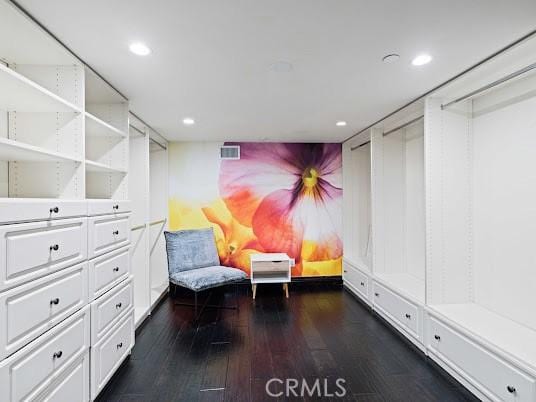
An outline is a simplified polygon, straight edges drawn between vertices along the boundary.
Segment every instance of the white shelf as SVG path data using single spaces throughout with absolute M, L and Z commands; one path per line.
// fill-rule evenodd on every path
M 45 162 L 76 162 L 80 163 L 82 159 L 79 159 L 53 151 L 50 151 L 43 148 L 0 137 L 0 160 L 5 161 Z
M 469 332 L 479 340 L 492 346 L 522 362 L 526 363 L 536 372 L 536 331 L 510 320 L 487 309 L 475 303 L 468 303 L 466 304 L 450 304 L 434 305 L 430 306 L 430 310 L 437 313 L 453 323 Z
M 358 261 L 346 256 L 343 256 L 343 261 L 347 263 L 357 269 L 364 272 L 364 273 L 371 274 L 371 270 L 369 266 L 364 262 L 358 262 Z
M 90 160 L 86 160 L 86 171 L 88 172 L 103 173 L 109 173 L 126 174 L 126 170 L 122 169 L 113 168 L 101 163 L 95 162 Z
M 380 282 L 400 293 L 409 297 L 422 304 L 424 304 L 425 294 L 425 285 L 424 281 L 412 275 L 405 273 L 386 274 L 380 273 L 374 275 Z
M 8 111 L 33 112 L 81 112 L 80 108 L 65 100 L 11 69 L 0 63 L 0 109 Z
M 86 135 L 92 137 L 90 136 L 98 137 L 115 136 L 123 138 L 127 136 L 127 134 L 102 120 L 88 112 L 85 112 L 86 120 Z

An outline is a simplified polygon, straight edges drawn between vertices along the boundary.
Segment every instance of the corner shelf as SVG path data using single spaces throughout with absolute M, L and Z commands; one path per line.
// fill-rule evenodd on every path
M 70 112 L 81 113 L 81 109 L 75 105 L 67 101 L 6 66 L 0 63 L 0 88 L 3 88 L 0 92 L 0 109 L 8 111 L 33 112 Z
M 106 122 L 88 112 L 85 112 L 86 120 L 86 135 L 90 137 L 97 137 L 116 136 L 122 138 L 127 137 L 127 134 Z
M 86 166 L 86 171 L 88 172 L 101 173 L 108 173 L 125 174 L 128 172 L 124 169 L 121 169 L 113 168 L 104 164 L 96 162 L 89 160 L 85 160 Z
M 39 162 L 74 162 L 81 163 L 82 159 L 77 158 L 53 151 L 32 145 L 23 143 L 9 139 L 4 138 L 0 138 L 0 160 L 14 162 L 12 161 Z

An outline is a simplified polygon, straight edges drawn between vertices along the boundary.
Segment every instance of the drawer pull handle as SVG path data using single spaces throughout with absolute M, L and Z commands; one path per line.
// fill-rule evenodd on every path
M 55 298 L 51 300 L 50 301 L 50 305 L 58 305 L 60 301 L 60 299 L 59 298 Z
M 51 214 L 54 213 L 59 213 L 59 207 L 55 206 L 57 207 L 50 208 L 50 212 Z
M 365 286 L 364 282 L 360 282 L 361 286 Z
M 113 230 L 113 235 L 118 235 L 119 233 L 118 229 L 117 231 L 116 229 L 114 232 Z
M 411 319 L 411 315 L 406 313 L 405 316 L 407 319 Z
M 114 269 L 113 267 L 113 272 L 118 272 L 119 271 L 119 267 L 115 267 Z
M 118 206 L 117 204 L 113 206 L 114 211 L 115 210 L 118 210 L 119 208 L 119 204 Z
M 50 247 L 50 251 L 58 251 L 59 249 L 59 245 L 57 244 L 52 245 Z
M 118 349 L 122 348 L 123 344 L 121 341 L 118 345 L 117 343 L 117 349 Z
M 516 388 L 513 386 L 509 385 L 506 387 L 508 392 L 511 393 L 516 393 Z
M 62 352 L 61 350 L 59 351 L 54 353 L 53 356 L 54 359 L 59 358 L 63 357 L 62 356 Z
M 116 304 L 116 308 L 118 309 L 122 307 L 122 303 L 120 302 Z
M 438 341 L 440 341 L 441 337 L 440 336 L 436 334 L 435 336 L 434 334 L 434 338 Z
M 347 270 L 344 270 L 343 273 L 347 273 Z
M 378 297 L 380 296 L 380 294 L 376 292 L 375 291 L 375 296 Z

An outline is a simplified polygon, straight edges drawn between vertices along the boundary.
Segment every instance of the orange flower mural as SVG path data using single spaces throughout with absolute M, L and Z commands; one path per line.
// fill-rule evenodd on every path
M 223 160 L 219 166 L 219 172 L 214 184 L 217 188 L 213 199 L 198 203 L 182 201 L 179 193 L 170 199 L 170 228 L 174 230 L 212 226 L 215 230 L 217 247 L 222 265 L 238 267 L 249 274 L 249 255 L 260 252 L 285 252 L 297 261 L 293 271 L 293 276 L 341 275 L 342 244 L 340 235 L 342 223 L 342 152 L 340 144 L 290 144 L 240 143 L 242 157 L 238 160 Z M 199 190 L 206 192 L 207 183 L 199 179 Z M 171 147 L 170 160 L 172 165 L 173 151 Z M 178 180 L 171 171 L 172 180 Z

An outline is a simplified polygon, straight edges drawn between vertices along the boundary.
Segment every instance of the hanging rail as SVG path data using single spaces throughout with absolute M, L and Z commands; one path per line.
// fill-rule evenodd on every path
M 369 140 L 361 144 L 350 148 L 351 151 L 353 151 L 362 147 L 368 144 L 370 144 L 371 141 Z
M 153 226 L 159 224 L 167 222 L 167 219 L 164 219 L 160 220 L 154 221 L 149 224 L 149 226 Z
M 149 136 L 149 140 L 153 142 L 158 145 L 158 146 L 164 150 L 167 150 L 167 147 L 160 143 L 154 139 L 150 137 Z
M 140 224 L 142 225 L 138 225 L 131 228 L 131 231 L 139 230 L 140 229 L 145 228 L 145 224 Z
M 401 129 L 409 126 L 415 123 L 424 118 L 424 115 L 422 115 L 409 121 L 403 124 L 388 131 L 383 133 L 383 136 L 386 136 L 395 132 Z
M 481 87 L 447 103 L 440 106 L 442 110 L 452 105 L 460 102 L 479 94 L 497 86 L 519 76 L 528 72 L 536 68 L 536 62 L 523 68 L 505 76 L 491 83 Z
M 497 51 L 473 65 L 440 84 L 427 91 L 423 94 L 417 97 L 390 113 L 354 134 L 342 141 L 344 143 L 370 129 L 390 117 L 403 110 L 407 107 L 419 100 L 424 98 L 441 88 L 453 82 L 467 73 L 473 70 L 508 50 L 536 35 L 536 29 L 535 29 L 518 39 Z
M 131 128 L 140 134 L 144 136 L 147 134 L 141 130 L 133 125 L 131 124 L 129 124 L 130 129 Z

